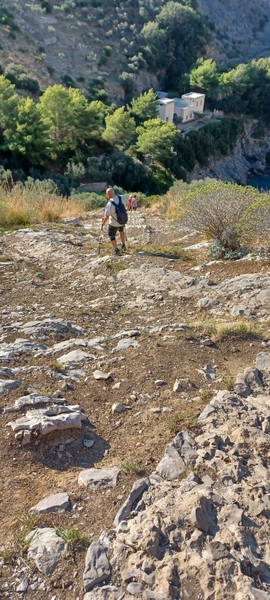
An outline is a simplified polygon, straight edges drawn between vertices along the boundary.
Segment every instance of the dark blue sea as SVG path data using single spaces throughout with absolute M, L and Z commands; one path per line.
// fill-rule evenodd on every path
M 270 190 L 270 177 L 269 175 L 265 175 L 257 176 L 254 175 L 248 179 L 248 185 L 249 185 L 258 189 L 259 190 Z

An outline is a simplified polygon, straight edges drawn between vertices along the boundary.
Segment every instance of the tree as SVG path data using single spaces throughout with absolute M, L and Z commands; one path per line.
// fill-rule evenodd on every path
M 145 121 L 156 118 L 158 115 L 158 102 L 157 97 L 153 89 L 150 90 L 141 95 L 137 98 L 132 100 L 130 111 L 130 115 L 135 119 L 136 125 L 140 125 Z
M 172 149 L 177 132 L 175 125 L 157 118 L 146 121 L 143 125 L 138 127 L 136 131 L 139 135 L 135 148 L 136 152 L 146 158 L 150 158 L 153 161 L 158 161 L 166 167 L 172 156 Z
M 194 68 L 190 71 L 189 78 L 189 83 L 190 87 L 199 91 L 209 94 L 212 98 L 215 93 L 217 89 L 219 79 L 217 70 L 217 66 L 216 62 L 212 59 L 205 59 L 201 58 L 196 61 Z
M 0 128 L 3 132 L 7 127 L 11 127 L 15 121 L 17 117 L 17 111 L 19 100 L 19 96 L 15 92 L 15 85 L 11 84 L 3 75 L 0 75 Z
M 160 28 L 158 22 L 149 21 L 142 29 L 142 35 L 144 43 L 150 52 L 150 57 L 145 52 L 144 48 L 144 55 L 149 65 L 149 63 L 152 57 L 153 64 L 152 66 L 160 69 L 166 66 L 167 62 L 167 35 L 165 31 Z
M 136 90 L 136 82 L 134 74 L 126 72 L 122 72 L 122 73 L 119 77 L 119 81 L 124 90 L 125 96 L 125 102 L 128 103 L 134 95 Z
M 196 60 L 199 54 L 202 55 L 206 44 L 210 39 L 210 32 L 206 24 L 204 17 L 189 6 L 185 6 L 181 3 L 170 0 L 165 4 L 156 18 L 155 22 L 148 23 L 142 30 L 142 35 L 146 45 L 150 48 L 153 57 L 155 61 L 155 68 L 158 69 L 166 68 L 166 86 L 172 89 L 177 87 L 179 78 Z
M 41 98 L 38 106 L 42 118 L 45 124 L 49 126 L 50 137 L 52 144 L 53 154 L 56 156 L 65 151 L 73 151 L 83 142 L 96 135 L 96 131 L 102 121 L 102 116 L 100 106 L 93 103 L 89 105 L 85 96 L 77 89 L 69 88 L 67 89 L 61 85 L 55 85 L 47 88 Z
M 113 147 L 114 146 L 119 149 L 122 149 L 127 146 L 135 132 L 135 121 L 128 112 L 125 112 L 125 108 L 122 107 L 115 110 L 115 111 L 112 115 L 108 115 L 105 119 L 106 126 L 105 130 L 102 135 L 103 139 L 110 143 Z
M 48 158 L 50 150 L 49 129 L 44 123 L 36 106 L 32 99 L 28 98 L 24 98 L 19 101 L 16 123 L 14 121 L 12 128 L 7 128 L 4 132 L 4 136 L 6 147 L 16 155 L 17 154 L 25 156 L 30 164 L 35 166 L 43 164 L 46 158 Z

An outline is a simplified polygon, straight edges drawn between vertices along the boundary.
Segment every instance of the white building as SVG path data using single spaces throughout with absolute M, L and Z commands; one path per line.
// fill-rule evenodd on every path
M 190 93 L 183 94 L 181 97 L 182 100 L 191 107 L 192 107 L 195 112 L 203 112 L 204 110 L 205 98 L 205 94 L 192 92 L 188 92 Z
M 174 113 L 174 99 L 164 98 L 159 100 L 158 104 L 159 112 L 159 118 L 163 120 L 168 122 L 173 123 Z
M 180 118 L 184 124 L 195 119 L 195 112 L 204 113 L 205 98 L 205 94 L 190 92 L 181 96 L 181 98 L 177 98 L 171 99 L 167 97 L 167 93 L 163 92 L 157 92 L 159 113 L 159 118 L 168 122 L 172 123 L 175 115 Z
M 191 106 L 187 105 L 183 100 L 178 98 L 174 98 L 174 115 L 175 115 L 181 118 L 183 123 L 190 121 L 194 119 L 194 112 Z

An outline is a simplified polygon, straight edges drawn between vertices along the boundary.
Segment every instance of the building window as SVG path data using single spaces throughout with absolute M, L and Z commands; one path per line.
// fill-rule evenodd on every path
M 188 120 L 188 115 L 186 115 L 186 120 Z
M 166 117 L 166 122 L 168 122 L 169 118 L 170 117 Z

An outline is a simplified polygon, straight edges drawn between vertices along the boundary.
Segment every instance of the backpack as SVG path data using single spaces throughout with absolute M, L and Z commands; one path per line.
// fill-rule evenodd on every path
M 113 206 L 114 206 L 116 214 L 116 219 L 120 226 L 122 226 L 126 224 L 128 220 L 128 217 L 127 212 L 121 198 L 121 196 L 118 196 L 119 202 L 119 204 L 117 204 L 113 201 L 112 200 L 110 201 Z

